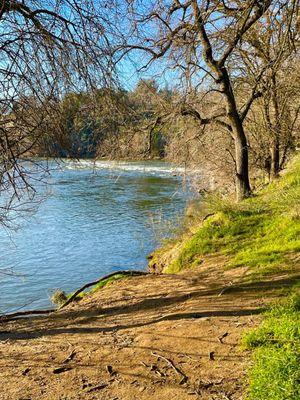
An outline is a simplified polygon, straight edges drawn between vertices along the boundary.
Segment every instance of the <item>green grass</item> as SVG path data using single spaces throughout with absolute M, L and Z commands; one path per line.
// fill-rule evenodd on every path
M 254 330 L 247 332 L 243 339 L 243 347 L 252 350 L 252 365 L 248 371 L 249 381 L 249 386 L 247 396 L 247 400 L 300 400 L 300 394 L 300 302 L 299 287 L 287 300 L 274 306 L 267 312 L 261 325 Z
M 237 204 L 232 201 L 211 196 L 204 200 L 203 208 L 208 212 L 215 214 L 205 220 L 198 228 L 193 230 L 193 235 L 183 238 L 180 250 L 165 269 L 164 272 L 175 273 L 187 268 L 192 268 L 200 263 L 202 257 L 208 254 L 225 254 L 228 260 L 228 267 L 235 267 L 244 266 L 249 268 L 253 276 L 261 276 L 281 270 L 287 271 L 295 266 L 294 255 L 300 251 L 300 157 L 297 157 L 283 176 L 249 199 Z
M 108 286 L 113 283 L 113 282 L 117 280 L 129 278 L 128 275 L 120 274 L 116 274 L 118 275 L 115 275 L 102 281 L 93 287 L 88 293 L 93 293 L 102 288 L 106 286 Z

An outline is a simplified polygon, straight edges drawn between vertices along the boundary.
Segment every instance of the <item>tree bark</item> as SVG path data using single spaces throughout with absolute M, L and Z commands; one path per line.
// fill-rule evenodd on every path
M 251 189 L 249 177 L 249 166 L 248 145 L 246 136 L 243 125 L 242 119 L 238 111 L 238 109 L 227 70 L 224 66 L 222 69 L 222 90 L 225 96 L 227 104 L 227 112 L 231 127 L 235 146 L 235 156 L 236 178 L 236 197 L 237 201 L 240 201 L 247 197 L 251 194 Z
M 270 148 L 271 162 L 270 175 L 270 179 L 272 180 L 277 178 L 279 174 L 280 168 L 280 157 L 279 142 L 276 137 L 274 139 Z
M 251 190 L 249 178 L 249 171 L 248 150 L 248 146 L 245 135 L 243 129 L 235 131 L 235 150 L 236 156 L 235 154 L 236 162 L 236 197 L 237 201 L 240 201 L 247 197 L 251 194 Z
M 272 98 L 272 102 L 274 110 L 275 123 L 273 135 L 274 135 L 270 149 L 271 163 L 270 176 L 271 180 L 272 180 L 278 177 L 280 169 L 280 152 L 279 139 L 281 135 L 281 124 L 280 115 L 279 102 L 277 90 L 277 83 L 276 74 L 277 73 L 273 72 L 271 82 L 272 80 L 272 90 L 271 94 Z
M 243 121 L 247 114 L 254 99 L 260 96 L 256 91 L 257 82 L 251 96 L 243 113 L 239 112 L 227 67 L 227 61 L 230 56 L 246 32 L 258 21 L 271 5 L 272 1 L 268 0 L 261 3 L 257 2 L 250 2 L 247 6 L 248 15 L 241 26 L 240 25 L 221 57 L 215 57 L 214 50 L 217 56 L 218 51 L 212 47 L 211 39 L 214 38 L 206 28 L 206 18 L 207 13 L 199 5 L 197 0 L 191 0 L 191 4 L 193 11 L 195 22 L 195 27 L 197 28 L 202 47 L 202 57 L 206 64 L 209 68 L 216 83 L 220 85 L 221 89 L 226 101 L 227 115 L 230 121 L 229 130 L 235 142 L 236 185 L 236 196 L 239 201 L 249 196 L 251 192 L 249 177 L 248 145 L 243 125 Z M 179 1 L 177 5 L 181 6 Z

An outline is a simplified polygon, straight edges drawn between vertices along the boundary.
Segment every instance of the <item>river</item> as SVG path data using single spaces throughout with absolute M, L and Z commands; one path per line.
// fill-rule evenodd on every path
M 163 162 L 122 162 L 100 161 L 95 164 L 88 161 L 75 162 L 65 161 L 51 173 L 47 187 L 47 196 L 34 214 L 27 215 L 17 231 L 8 232 L 0 227 L 1 252 L 0 261 L 0 282 L 1 287 L 0 312 L 9 312 L 20 309 L 49 307 L 50 303 L 49 297 L 57 287 L 69 293 L 82 285 L 112 271 L 126 269 L 145 269 L 147 265 L 146 256 L 159 244 L 168 220 L 172 226 L 183 212 L 190 194 L 183 182 L 182 170 Z M 13 269 L 14 276 L 1 274 L 3 270 Z

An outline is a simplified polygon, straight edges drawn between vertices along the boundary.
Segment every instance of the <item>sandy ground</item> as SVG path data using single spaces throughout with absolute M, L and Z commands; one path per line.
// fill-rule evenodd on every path
M 261 310 L 278 292 L 285 285 L 289 285 L 291 280 L 282 276 L 272 280 L 252 284 L 240 282 L 241 270 L 226 272 L 220 268 L 209 265 L 196 271 L 177 275 L 153 275 L 130 278 L 116 282 L 92 295 L 88 295 L 84 299 L 46 317 L 26 318 L 0 324 L 0 400 L 67 400 L 83 399 L 122 400 L 222 399 L 227 400 L 242 399 L 246 383 L 245 373 L 250 355 L 240 350 L 239 341 L 244 330 L 252 327 L 259 323 Z

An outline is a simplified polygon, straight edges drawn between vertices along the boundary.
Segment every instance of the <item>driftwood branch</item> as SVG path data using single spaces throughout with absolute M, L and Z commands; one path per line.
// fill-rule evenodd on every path
M 82 292 L 88 288 L 108 279 L 116 275 L 137 276 L 144 275 L 148 275 L 149 273 L 144 271 L 126 270 L 122 271 L 116 271 L 107 275 L 106 275 L 95 281 L 88 283 L 87 283 L 73 293 L 67 301 L 61 305 L 58 309 L 61 309 L 65 307 L 69 304 Z
M 20 317 L 34 315 L 43 315 L 52 313 L 65 307 L 69 304 L 82 292 L 88 288 L 91 287 L 116 275 L 134 276 L 149 275 L 149 272 L 132 270 L 124 270 L 122 271 L 116 271 L 107 275 L 106 275 L 95 281 L 87 283 L 73 293 L 68 300 L 64 303 L 57 309 L 31 310 L 17 312 L 9 314 L 0 315 L 0 323 Z

